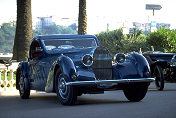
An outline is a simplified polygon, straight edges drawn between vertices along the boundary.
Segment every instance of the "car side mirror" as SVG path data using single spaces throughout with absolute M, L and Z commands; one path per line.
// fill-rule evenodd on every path
M 42 52 L 44 50 L 40 47 L 36 47 L 35 50 L 35 52 Z

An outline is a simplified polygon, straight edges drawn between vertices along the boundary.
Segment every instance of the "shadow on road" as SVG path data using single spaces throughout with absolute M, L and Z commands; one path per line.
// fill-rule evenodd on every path
M 31 95 L 29 99 L 21 99 L 19 95 L 17 96 L 4 96 L 0 97 L 0 102 L 1 106 L 5 106 L 3 108 L 4 110 L 13 107 L 15 107 L 15 110 L 21 110 L 19 109 L 28 110 L 37 110 L 42 109 L 55 108 L 66 107 L 62 105 L 61 105 L 57 98 L 58 97 L 54 94 L 49 94 L 45 93 L 47 94 L 39 94 Z M 103 94 L 101 95 L 85 95 L 78 97 L 78 99 L 74 107 L 76 106 L 93 105 L 97 105 L 118 104 L 131 103 L 126 99 L 122 99 L 117 97 L 117 99 L 113 97 L 113 98 L 107 96 L 109 95 L 105 95 Z M 0 106 L 0 110 L 2 109 Z
M 97 104 L 95 105 L 102 104 L 100 105 L 111 104 L 119 104 L 124 103 L 128 103 L 130 102 L 125 99 L 123 100 L 117 98 L 116 100 L 114 99 L 108 98 L 104 98 L 98 99 L 100 98 L 94 98 L 86 97 L 86 94 L 85 96 L 79 97 L 78 98 L 76 105 L 93 105 Z
M 129 101 L 125 99 L 123 100 L 117 98 L 116 100 L 111 98 L 108 98 L 105 94 L 103 98 L 96 97 L 96 95 L 91 95 L 91 97 L 88 95 L 83 95 L 79 97 L 78 98 L 76 104 L 73 106 L 84 105 L 93 105 L 97 104 L 95 105 L 102 104 L 100 105 L 107 104 L 117 104 L 126 103 L 130 103 Z M 56 95 L 54 96 L 55 95 L 50 96 L 46 95 L 40 95 L 38 96 L 31 96 L 29 100 L 26 101 L 31 102 L 33 102 L 33 104 L 41 104 L 40 107 L 41 105 L 44 106 L 45 104 L 50 105 L 48 104 L 53 105 L 54 103 L 54 107 L 57 103 L 57 107 L 61 105 L 59 101 L 58 100 Z

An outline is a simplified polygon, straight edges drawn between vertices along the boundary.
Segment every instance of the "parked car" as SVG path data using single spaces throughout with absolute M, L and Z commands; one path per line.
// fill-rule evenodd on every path
M 155 79 L 155 84 L 158 90 L 162 90 L 164 89 L 164 85 L 165 81 L 169 81 L 173 82 L 176 81 L 176 53 L 165 53 L 157 51 L 149 51 L 144 53 L 143 52 L 144 58 L 145 56 L 148 61 L 151 69 L 152 77 L 156 78 Z
M 30 46 L 29 55 L 28 61 L 20 63 L 17 71 L 16 88 L 19 89 L 20 94 L 21 98 L 25 99 L 29 98 L 30 94 L 30 90 L 33 90 L 49 92 L 56 92 L 59 101 L 64 105 L 68 105 L 75 104 L 77 97 L 83 94 L 99 93 L 103 93 L 107 90 L 122 90 L 129 101 L 139 101 L 143 99 L 147 92 L 150 83 L 155 79 L 150 77 L 150 71 L 148 63 L 144 56 L 134 52 L 127 55 L 121 53 L 117 53 L 114 57 L 114 61 L 112 58 L 108 50 L 104 47 L 100 46 L 96 37 L 92 35 L 52 35 L 48 36 L 38 36 L 32 39 Z

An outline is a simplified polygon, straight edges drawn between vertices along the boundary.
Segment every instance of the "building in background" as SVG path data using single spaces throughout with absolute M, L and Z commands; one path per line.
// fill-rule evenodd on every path
M 151 23 L 145 23 L 133 22 L 133 27 L 137 29 L 141 30 L 145 33 L 152 31 L 151 30 Z
M 48 17 L 37 17 L 38 22 L 37 20 L 36 25 L 36 29 L 41 29 L 46 26 L 50 26 L 55 24 L 56 23 L 52 21 L 52 16 Z
M 166 28 L 170 29 L 171 25 L 172 24 L 164 23 L 157 23 L 156 25 L 157 29 L 162 28 L 160 27 L 165 26 L 165 28 Z
M 133 27 L 137 29 L 141 30 L 145 33 L 152 31 L 151 30 L 151 23 L 143 23 L 133 22 Z M 157 30 L 163 26 L 166 26 L 164 27 L 170 29 L 171 24 L 163 23 L 156 23 L 156 30 Z

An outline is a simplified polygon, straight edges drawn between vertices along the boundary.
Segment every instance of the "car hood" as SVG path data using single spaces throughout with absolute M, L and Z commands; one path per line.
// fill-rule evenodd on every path
M 73 60 L 82 59 L 83 56 L 88 54 L 92 56 L 94 52 L 94 50 L 97 48 L 86 48 L 84 49 L 78 49 L 66 50 L 62 52 L 62 54 L 67 56 L 71 58 Z
M 94 51 L 96 48 L 97 47 L 93 48 L 78 48 L 80 49 L 76 48 L 69 49 L 57 50 L 51 50 L 47 52 L 47 54 L 52 55 L 58 56 L 62 54 L 69 57 L 70 58 L 74 61 L 80 61 L 81 60 L 83 56 L 88 54 L 92 56 L 94 52 Z
M 75 66 L 82 65 L 82 60 L 84 55 L 90 55 L 92 56 L 94 60 L 99 60 L 100 58 L 103 59 L 107 60 L 112 61 L 112 58 L 107 49 L 103 47 L 97 47 L 93 48 L 87 48 L 75 49 L 77 48 L 71 49 L 57 50 L 51 51 L 47 54 L 52 55 L 56 58 L 60 56 L 60 55 L 64 55 L 68 57 L 74 62 Z

